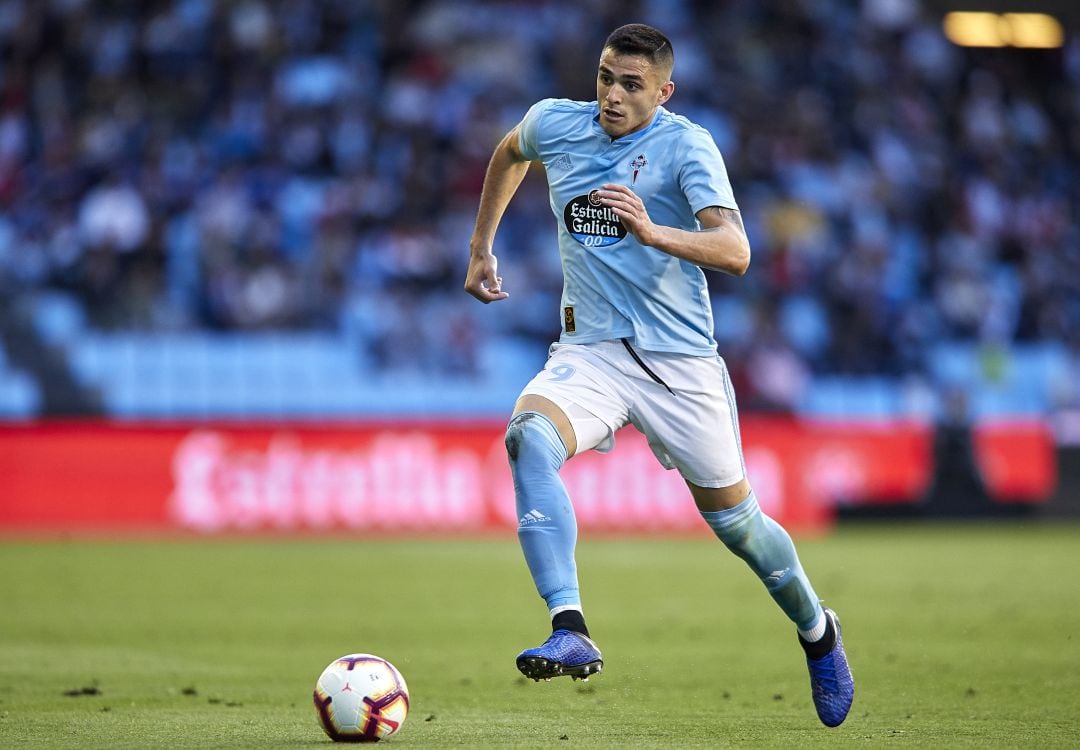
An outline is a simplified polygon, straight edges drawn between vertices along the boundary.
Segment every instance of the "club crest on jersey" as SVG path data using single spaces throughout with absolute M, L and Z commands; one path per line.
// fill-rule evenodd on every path
M 586 247 L 606 247 L 621 241 L 627 233 L 616 213 L 608 207 L 602 205 L 598 190 L 592 190 L 588 194 L 575 197 L 564 207 L 564 222 L 567 230 L 572 237 Z
M 629 165 L 633 171 L 632 176 L 632 181 L 631 186 L 635 185 L 640 171 L 646 166 L 648 165 L 648 161 L 644 154 L 639 154 L 636 158 L 631 161 Z

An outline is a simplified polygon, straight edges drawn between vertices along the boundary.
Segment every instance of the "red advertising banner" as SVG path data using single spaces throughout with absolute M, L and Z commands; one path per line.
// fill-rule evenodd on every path
M 512 484 L 502 441 L 503 423 L 219 424 L 139 424 L 88 422 L 0 427 L 0 532 L 93 531 L 178 531 L 218 533 L 373 530 L 452 533 L 515 528 L 517 521 Z M 784 525 L 803 530 L 827 526 L 838 503 L 917 502 L 932 479 L 932 432 L 919 424 L 851 425 L 806 424 L 785 418 L 748 417 L 741 424 L 747 468 L 761 505 Z M 629 428 L 618 433 L 616 450 L 607 455 L 588 453 L 572 458 L 562 471 L 583 531 L 686 531 L 704 528 L 679 474 L 660 468 L 642 435 Z M 1011 499 L 1039 500 L 1049 495 L 1054 483 L 1053 445 L 1044 427 L 1011 425 L 976 434 L 981 464 L 993 488 Z
M 1057 479 L 1056 451 L 1053 433 L 1045 424 L 1036 421 L 991 421 L 980 425 L 974 431 L 973 437 L 976 461 L 985 482 L 995 499 L 1013 502 L 1035 503 L 1045 501 L 1055 488 Z

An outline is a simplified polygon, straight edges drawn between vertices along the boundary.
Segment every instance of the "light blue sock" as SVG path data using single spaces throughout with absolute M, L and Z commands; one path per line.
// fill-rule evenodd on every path
M 800 631 L 810 631 L 822 622 L 822 607 L 800 563 L 793 543 L 787 532 L 777 522 L 761 512 L 753 492 L 743 502 L 732 508 L 716 512 L 701 511 L 702 516 L 720 540 L 733 552 L 748 563 L 758 577 L 762 580 L 772 597 Z
M 576 517 L 569 497 L 558 472 L 567 459 L 567 451 L 558 430 L 548 418 L 536 412 L 521 412 L 512 419 L 507 428 L 505 441 L 514 483 L 517 512 L 519 517 L 518 538 L 531 574 L 539 594 L 544 598 L 550 611 L 558 607 L 581 607 L 574 553 L 577 535 Z

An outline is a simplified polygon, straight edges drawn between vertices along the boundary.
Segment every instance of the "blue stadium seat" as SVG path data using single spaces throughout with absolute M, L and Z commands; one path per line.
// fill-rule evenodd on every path
M 86 328 L 86 313 L 82 304 L 70 294 L 50 290 L 35 294 L 32 312 L 32 320 L 35 331 L 44 343 L 53 346 L 58 346 L 70 344 L 84 333 Z
M 812 380 L 802 401 L 797 407 L 797 413 L 804 417 L 823 418 L 892 419 L 902 415 L 901 407 L 903 400 L 899 381 L 891 378 L 875 377 L 830 376 L 816 378 Z
M 0 418 L 7 419 L 27 419 L 38 415 L 41 409 L 42 397 L 38 384 L 29 376 L 19 371 L 8 369 L 0 369 Z
M 1069 356 L 1063 345 L 1056 343 L 1022 344 L 1000 349 L 969 344 L 946 343 L 936 346 L 931 350 L 929 358 L 930 371 L 940 385 L 946 388 L 960 388 L 970 395 L 971 417 L 1044 416 L 1052 409 L 1054 393 L 1069 381 Z

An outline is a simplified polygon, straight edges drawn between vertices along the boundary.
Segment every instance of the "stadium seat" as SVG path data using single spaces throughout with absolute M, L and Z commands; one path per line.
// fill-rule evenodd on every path
M 902 393 L 899 381 L 883 377 L 865 377 L 836 376 L 814 378 L 797 408 L 798 415 L 807 417 L 834 419 L 845 418 L 868 419 L 891 419 L 901 416 Z
M 25 419 L 33 417 L 40 413 L 42 398 L 39 386 L 31 377 L 20 371 L 0 368 L 0 418 L 9 419 Z

